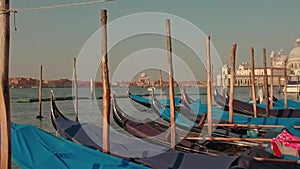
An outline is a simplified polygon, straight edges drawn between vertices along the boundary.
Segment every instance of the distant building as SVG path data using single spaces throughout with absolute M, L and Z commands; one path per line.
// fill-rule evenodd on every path
M 298 38 L 295 43 L 295 47 L 290 51 L 289 56 L 287 63 L 287 68 L 291 69 L 291 75 L 300 75 L 300 39 Z
M 68 79 L 59 79 L 57 80 L 49 80 L 48 83 L 48 87 L 52 87 L 63 88 L 72 87 L 72 81 Z
M 30 88 L 39 86 L 39 80 L 31 78 L 17 77 L 15 78 L 9 78 L 9 84 L 11 87 L 18 88 Z
M 136 81 L 136 86 L 141 87 L 148 87 L 152 86 L 152 82 L 151 84 L 152 81 L 150 77 L 146 75 L 148 74 L 145 73 L 141 73 L 139 77 L 137 83 Z
M 273 83 L 275 85 L 283 85 L 284 81 L 283 77 L 285 65 L 286 65 L 288 78 L 289 79 L 294 76 L 300 76 L 300 39 L 298 38 L 295 43 L 295 47 L 291 50 L 288 56 L 287 57 L 282 48 L 277 55 L 276 55 L 274 51 L 271 52 L 270 59 L 272 62 L 271 64 L 272 66 L 267 68 L 268 82 L 270 83 L 271 77 L 270 79 L 271 73 L 271 67 L 274 69 L 273 70 L 273 74 L 274 78 Z M 251 73 L 250 66 L 248 63 L 244 62 L 240 65 L 239 65 L 236 71 L 236 78 L 235 85 L 238 86 L 247 86 L 251 85 L 250 77 Z M 231 76 L 230 71 L 230 67 L 226 63 L 222 68 L 222 73 L 221 75 L 217 75 L 217 85 L 220 86 L 220 85 L 229 86 L 230 84 L 230 80 Z M 264 69 L 261 67 L 256 67 L 255 70 L 255 84 L 258 85 L 262 85 L 264 81 Z

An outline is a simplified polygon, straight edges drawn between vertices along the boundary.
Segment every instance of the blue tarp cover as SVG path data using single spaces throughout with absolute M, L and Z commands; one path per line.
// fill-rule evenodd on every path
M 151 99 L 147 99 L 147 98 L 132 94 L 130 95 L 131 99 L 138 101 L 147 103 L 151 104 L 152 100 Z M 159 102 L 160 103 L 164 105 L 169 105 L 170 103 L 170 99 L 161 99 L 163 100 L 158 100 Z M 175 97 L 174 100 L 174 104 L 177 106 L 181 105 L 181 98 Z
M 22 168 L 27 169 L 105 169 L 103 168 L 112 169 L 118 169 L 131 168 L 129 169 L 147 168 L 145 166 L 133 163 L 123 159 L 103 153 L 99 151 L 91 149 L 58 137 L 39 129 L 31 125 L 16 124 L 12 124 L 11 127 L 12 155 L 13 161 Z
M 270 118 L 262 117 L 252 117 L 238 114 L 234 113 L 233 116 L 233 123 L 238 124 L 244 124 L 263 125 L 281 125 L 288 126 L 300 121 L 300 119 L 298 118 L 293 118 L 269 117 Z M 212 108 L 212 114 L 213 118 L 218 119 L 220 119 L 224 121 L 228 121 L 229 117 L 229 112 L 227 111 L 222 110 L 214 106 Z M 200 104 L 196 102 L 194 102 L 191 106 L 193 110 L 193 112 L 197 112 L 199 115 L 207 112 L 207 105 L 203 104 Z
M 263 117 L 252 117 L 238 114 L 234 114 L 233 117 L 233 123 L 238 124 L 243 124 L 264 125 L 280 125 L 289 126 L 294 124 L 295 123 L 300 121 L 300 119 L 298 118 L 289 118 L 271 117 L 267 118 Z M 212 108 L 212 115 L 214 119 L 219 119 L 223 121 L 228 121 L 229 117 L 229 112 L 227 111 L 222 110 L 214 106 Z M 195 102 L 191 104 L 192 111 L 190 111 L 200 115 L 204 113 L 207 113 L 207 106 L 206 104 L 202 104 L 198 102 Z M 194 126 L 194 124 L 190 121 L 186 119 L 182 116 L 176 112 L 175 111 L 176 123 L 179 124 L 187 126 Z M 160 111 L 161 115 L 164 119 L 169 120 L 170 114 L 170 110 L 169 108 L 165 108 L 161 110 Z

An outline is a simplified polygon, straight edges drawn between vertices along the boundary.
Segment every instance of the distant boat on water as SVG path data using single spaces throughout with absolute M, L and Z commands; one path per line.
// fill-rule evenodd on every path
M 296 93 L 300 91 L 300 76 L 298 81 L 298 76 L 291 76 L 287 84 L 287 93 Z M 283 88 L 283 93 L 285 90 L 285 88 Z

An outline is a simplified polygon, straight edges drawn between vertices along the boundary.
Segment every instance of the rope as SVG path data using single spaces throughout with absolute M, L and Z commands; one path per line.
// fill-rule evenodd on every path
M 84 2 L 78 3 L 74 3 L 58 5 L 46 6 L 36 7 L 20 9 L 15 9 L 11 8 L 7 10 L 8 9 L 3 10 L 5 9 L 0 10 L 0 14 L 8 14 L 12 13 L 14 14 L 13 19 L 14 20 L 13 22 L 15 31 L 17 31 L 16 22 L 16 13 L 21 12 L 28 11 L 39 10 L 46 9 L 50 9 L 66 7 L 80 6 L 94 4 L 98 3 L 102 3 L 112 1 L 114 0 L 96 0 L 94 1 Z
M 13 19 L 14 21 L 13 22 L 14 26 L 14 30 L 17 31 L 16 24 L 16 15 L 17 11 L 16 10 L 11 8 L 12 9 L 7 9 L 3 10 L 5 9 L 0 10 L 1 11 L 0 14 L 8 14 L 13 13 L 14 14 L 14 18 Z
M 88 5 L 98 3 L 102 3 L 112 1 L 114 0 L 97 0 L 95 1 L 83 2 L 79 3 L 75 3 L 65 4 L 59 5 L 47 6 L 37 7 L 27 8 L 21 9 L 17 9 L 18 12 L 29 11 L 37 10 L 46 9 L 50 9 L 59 8 L 66 7 L 77 6 Z
M 13 18 L 14 30 L 17 31 L 16 22 L 16 15 L 17 11 L 13 11 Z
M 12 9 L 1 9 L 0 12 L 1 10 L 0 14 L 5 14 L 13 12 L 14 12 L 15 14 L 16 10 L 11 8 Z

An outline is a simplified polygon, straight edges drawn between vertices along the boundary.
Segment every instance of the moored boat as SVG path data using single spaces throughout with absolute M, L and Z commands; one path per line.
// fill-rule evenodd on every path
M 250 104 L 243 101 L 237 100 L 239 99 L 234 99 L 233 102 L 233 108 L 234 112 L 242 114 L 251 115 L 253 115 L 254 114 L 253 105 Z M 300 117 L 300 109 L 270 109 L 269 112 L 270 116 L 277 117 L 292 117 L 296 118 Z M 217 90 L 215 90 L 214 94 L 214 98 L 215 102 L 225 110 L 228 110 L 229 98 L 229 96 L 228 95 L 224 96 L 219 94 Z M 266 109 L 257 106 L 257 112 L 259 116 L 266 116 Z
M 145 169 L 149 167 L 129 161 L 118 157 L 103 153 L 99 151 L 83 146 L 62 138 L 57 137 L 49 133 L 35 127 L 31 125 L 21 124 L 16 124 L 12 123 L 11 128 L 12 158 L 15 163 L 22 168 L 27 169 L 33 168 L 54 169 L 76 169 L 91 168 L 95 169 L 97 168 L 132 169 L 136 169 L 138 168 Z
M 67 139 L 94 149 L 102 151 L 102 127 L 93 123 L 82 123 L 74 121 L 68 118 L 62 114 L 56 105 L 53 94 L 51 91 L 51 121 L 53 126 L 58 133 L 63 137 Z M 146 155 L 150 156 L 156 154 L 166 151 L 166 148 L 157 145 L 151 144 L 139 139 L 137 139 L 120 134 L 110 129 L 110 137 L 113 139 L 110 139 L 110 146 L 109 150 L 111 154 L 122 157 L 131 158 L 136 158 L 143 157 Z
M 129 92 L 127 92 L 129 98 L 134 101 L 146 107 L 150 108 L 151 106 L 151 99 L 148 99 L 139 95 L 133 94 Z M 169 106 L 170 103 L 169 99 L 163 99 L 158 101 L 165 106 Z M 175 104 L 176 106 L 180 106 L 181 104 L 181 98 L 176 97 L 175 100 Z

